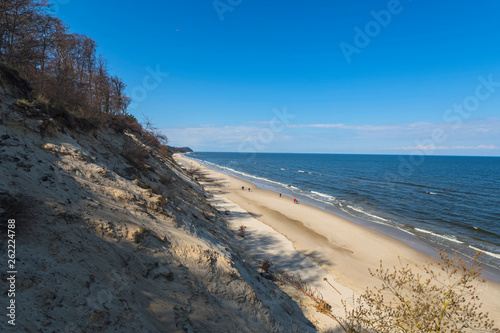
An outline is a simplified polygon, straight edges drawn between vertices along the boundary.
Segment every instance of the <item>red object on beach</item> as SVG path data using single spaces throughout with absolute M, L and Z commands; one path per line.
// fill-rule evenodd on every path
M 294 203 L 296 203 L 297 199 L 295 197 L 294 199 Z

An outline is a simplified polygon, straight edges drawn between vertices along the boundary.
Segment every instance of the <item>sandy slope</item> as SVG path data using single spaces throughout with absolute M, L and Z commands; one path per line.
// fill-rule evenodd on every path
M 219 213 L 206 199 L 207 193 L 171 159 L 163 157 L 145 145 L 132 133 L 124 134 L 121 129 L 93 127 L 74 119 L 60 119 L 34 108 L 23 109 L 13 106 L 21 92 L 16 92 L 8 78 L 0 76 L 0 216 L 2 220 L 0 256 L 2 260 L 2 295 L 7 287 L 6 261 L 7 244 L 5 220 L 16 219 L 16 327 L 10 327 L 4 313 L 0 322 L 0 331 L 47 332 L 284 332 L 293 327 L 301 332 L 316 332 L 315 328 L 295 302 L 275 284 L 261 277 L 255 265 L 248 263 L 237 236 L 227 226 L 224 214 Z M 149 152 L 139 166 L 122 157 L 123 148 L 130 143 Z M 3 296 L 0 303 L 4 311 L 9 300 Z
M 399 264 L 399 257 L 403 263 L 422 264 L 431 259 L 400 241 L 376 231 L 359 225 L 327 212 L 305 204 L 294 204 L 293 199 L 271 191 L 258 189 L 251 183 L 207 168 L 195 161 L 188 159 L 189 155 L 176 155 L 177 159 L 189 166 L 199 167 L 208 179 L 216 180 L 204 184 L 214 196 L 213 204 L 231 206 L 231 212 L 240 212 L 232 219 L 233 229 L 242 224 L 246 225 L 250 240 L 245 240 L 247 249 L 261 258 L 268 257 L 277 265 L 293 272 L 299 273 L 322 292 L 326 301 L 332 305 L 335 314 L 342 315 L 340 296 L 325 284 L 322 278 L 327 277 L 342 294 L 346 298 L 363 291 L 369 286 L 377 285 L 377 280 L 369 276 L 368 269 L 377 269 L 381 259 L 387 268 Z M 484 304 L 483 310 L 488 311 L 496 323 L 500 323 L 500 284 L 490 281 L 478 285 L 479 295 Z M 321 327 L 328 324 L 323 315 L 310 313 L 305 310 L 309 317 Z M 251 220 L 247 215 L 256 217 Z

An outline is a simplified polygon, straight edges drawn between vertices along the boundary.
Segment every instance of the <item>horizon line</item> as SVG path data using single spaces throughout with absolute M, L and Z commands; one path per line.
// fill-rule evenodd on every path
M 312 154 L 325 155 L 361 155 L 384 156 L 414 156 L 411 154 L 401 154 L 393 153 L 395 154 L 387 153 L 343 153 L 321 152 L 248 152 L 226 151 L 201 151 L 193 150 L 193 153 L 222 153 L 245 154 L 307 154 L 314 155 Z M 428 154 L 418 154 L 418 156 L 435 157 L 487 157 L 500 158 L 500 155 L 450 155 Z M 186 154 L 191 154 L 190 152 Z

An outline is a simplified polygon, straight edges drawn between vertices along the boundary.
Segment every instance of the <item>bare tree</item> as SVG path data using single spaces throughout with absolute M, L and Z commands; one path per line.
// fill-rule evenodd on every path
M 126 86 L 117 76 L 113 76 L 110 80 L 111 86 L 111 110 L 113 114 L 123 115 L 126 114 L 127 108 L 131 101 L 131 99 L 125 94 L 125 90 Z
M 70 33 L 67 26 L 60 20 L 50 15 L 48 0 L 0 0 L 0 60 L 18 69 L 22 75 L 32 81 L 37 91 L 52 103 L 58 104 L 68 110 L 85 116 L 106 115 L 124 115 L 131 100 L 125 93 L 125 85 L 117 76 L 110 76 L 106 59 L 101 56 L 96 56 L 96 42 L 85 35 Z

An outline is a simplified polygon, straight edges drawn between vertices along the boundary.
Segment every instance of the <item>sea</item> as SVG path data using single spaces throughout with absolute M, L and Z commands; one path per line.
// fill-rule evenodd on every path
M 416 156 L 319 154 L 259 153 L 255 154 L 237 153 L 198 152 L 187 155 L 211 168 L 252 182 L 259 188 L 272 190 L 297 199 L 303 202 L 334 213 L 352 221 L 397 237 L 418 248 L 421 243 L 433 248 L 446 248 L 469 257 L 479 251 L 483 252 L 480 258 L 484 265 L 500 269 L 500 157 Z

